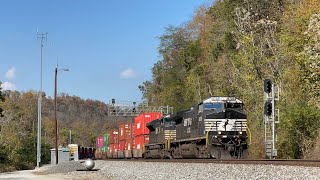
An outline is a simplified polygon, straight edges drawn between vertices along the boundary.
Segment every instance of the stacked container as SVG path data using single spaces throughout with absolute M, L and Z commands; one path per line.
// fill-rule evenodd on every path
M 157 112 L 149 112 L 147 113 L 143 113 L 136 117 L 135 116 L 134 123 L 134 140 L 135 148 L 133 151 L 133 157 L 138 158 L 142 157 L 142 155 L 144 152 L 144 144 L 150 143 L 149 142 L 149 129 L 146 127 L 147 123 L 148 123 L 156 119 L 158 119 L 161 117 L 161 113 Z
M 101 153 L 102 155 L 102 159 L 106 159 L 107 157 L 107 153 L 109 149 L 109 132 L 108 132 L 104 134 L 103 135 L 103 145 Z
M 104 137 L 101 135 L 97 137 L 96 142 L 96 148 L 97 146 L 96 151 L 96 158 L 101 159 L 102 157 L 102 150 L 104 143 Z
M 119 126 L 119 148 L 118 157 L 120 158 L 124 157 L 126 158 L 130 158 L 132 157 L 131 153 L 132 154 L 131 150 L 132 148 L 132 144 L 133 132 L 132 123 L 121 123 Z
M 108 157 L 111 158 L 116 158 L 118 157 L 118 153 L 117 155 L 119 148 L 119 139 L 118 130 L 113 130 L 109 131 L 110 138 L 109 139 L 109 145 L 110 149 L 109 147 Z

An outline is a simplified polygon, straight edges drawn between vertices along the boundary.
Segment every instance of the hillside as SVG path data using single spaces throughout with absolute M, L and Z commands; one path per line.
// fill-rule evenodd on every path
M 1 134 L 0 135 L 0 146 L 4 148 L 0 150 L 0 158 L 4 161 L 11 161 L 18 163 L 19 160 L 26 162 L 26 166 L 35 162 L 37 131 L 37 109 L 38 93 L 31 92 L 3 91 L 2 93 L 5 100 L 1 105 L 3 109 L 3 115 L 0 119 Z M 78 144 L 84 146 L 95 146 L 95 138 L 100 134 L 112 128 L 116 128 L 119 122 L 128 121 L 132 121 L 132 118 L 113 118 L 107 116 L 107 105 L 100 101 L 87 99 L 87 101 L 76 96 L 70 96 L 66 94 L 60 94 L 57 99 L 57 111 L 59 144 L 65 146 L 70 142 L 69 138 L 70 130 L 71 130 L 72 143 Z M 42 135 L 43 157 L 43 162 L 48 161 L 49 149 L 50 148 L 54 147 L 55 138 L 54 129 L 54 113 L 53 98 L 43 95 L 42 112 Z M 30 153 L 25 154 L 26 150 Z M 14 156 L 14 160 L 10 158 Z
M 263 109 L 264 105 L 263 85 L 264 79 L 270 79 L 281 88 L 280 99 L 275 106 L 280 109 L 280 122 L 277 126 L 277 140 L 278 158 L 319 158 L 320 140 L 320 92 L 320 5 L 319 0 L 232 0 L 217 0 L 210 6 L 202 6 L 197 9 L 193 17 L 187 22 L 179 26 L 168 26 L 165 31 L 160 37 L 159 54 L 159 61 L 152 67 L 152 79 L 143 83 L 140 88 L 148 104 L 166 104 L 173 107 L 177 110 L 189 107 L 193 104 L 211 96 L 235 96 L 243 101 L 248 115 L 248 124 L 252 134 L 252 140 L 250 148 L 250 157 L 255 158 L 265 158 Z

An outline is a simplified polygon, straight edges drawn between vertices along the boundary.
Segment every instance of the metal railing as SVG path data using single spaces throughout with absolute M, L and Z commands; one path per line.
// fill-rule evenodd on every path
M 125 101 L 127 102 L 121 102 L 117 104 L 116 103 L 112 103 L 108 104 L 108 115 L 111 116 L 137 116 L 142 113 L 147 112 L 159 112 L 164 115 L 173 113 L 173 107 L 165 106 L 158 106 L 160 107 L 153 106 L 149 106 L 146 104 L 142 103 L 138 103 L 138 104 L 135 102 Z

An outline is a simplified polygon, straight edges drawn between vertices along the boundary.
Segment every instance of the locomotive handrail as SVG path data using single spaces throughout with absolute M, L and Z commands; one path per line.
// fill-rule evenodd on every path
M 166 149 L 168 149 L 168 139 L 165 139 L 165 144 L 164 142 L 165 148 Z
M 207 130 L 206 137 L 206 148 L 208 146 L 209 140 L 209 133 L 213 126 L 212 124 L 211 127 L 210 127 L 208 132 Z

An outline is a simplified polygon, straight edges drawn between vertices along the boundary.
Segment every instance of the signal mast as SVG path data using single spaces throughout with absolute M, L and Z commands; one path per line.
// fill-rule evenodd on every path
M 266 158 L 269 159 L 274 159 L 277 157 L 276 140 L 276 126 L 279 122 L 279 109 L 275 109 L 275 102 L 279 100 L 279 95 L 280 93 L 279 88 L 276 84 L 275 86 L 270 79 L 265 79 L 264 82 L 264 112 L 265 132 L 265 146 Z

